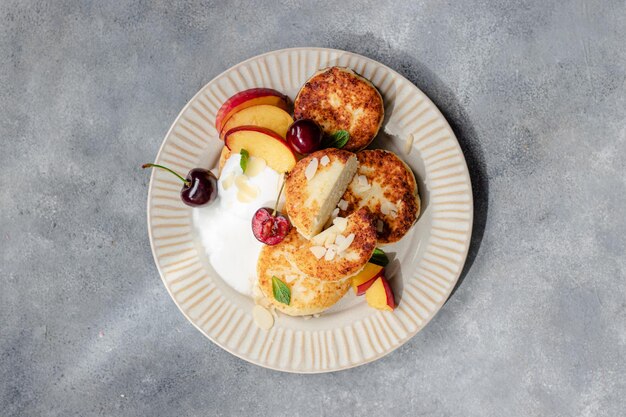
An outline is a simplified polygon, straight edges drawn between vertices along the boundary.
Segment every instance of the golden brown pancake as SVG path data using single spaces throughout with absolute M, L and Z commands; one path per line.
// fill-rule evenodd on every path
M 366 150 L 358 153 L 359 168 L 342 199 L 347 201 L 347 208 L 340 211 L 340 215 L 344 216 L 362 207 L 368 207 L 377 220 L 376 225 L 379 245 L 398 241 L 406 234 L 419 216 L 420 208 L 420 201 L 415 178 L 409 167 L 392 152 L 383 150 Z
M 357 151 L 366 147 L 376 137 L 384 118 L 384 109 L 382 97 L 374 85 L 369 81 L 348 68 L 336 67 L 331 67 L 320 71 L 311 77 L 300 90 L 294 102 L 294 119 L 300 119 L 305 118 L 314 120 L 320 125 L 326 135 L 331 135 L 340 130 L 346 130 L 350 135 L 350 139 L 342 149 L 353 151 Z
M 289 216 L 292 223 L 302 235 L 308 239 L 320 232 L 347 188 L 357 169 L 357 160 L 354 153 L 333 148 L 315 152 L 299 161 L 289 174 L 286 181 L 285 192 L 286 200 L 285 209 Z M 307 169 L 311 173 L 310 163 L 317 166 L 312 177 L 307 178 Z
M 335 224 L 310 240 L 300 247 L 294 255 L 296 265 L 306 274 L 324 280 L 341 280 L 354 275 L 360 271 L 370 259 L 376 246 L 377 240 L 374 219 L 367 208 L 362 208 L 344 219 L 340 218 L 335 220 Z M 344 246 L 350 241 L 349 247 Z
M 342 298 L 350 287 L 350 278 L 338 281 L 326 281 L 311 277 L 302 272 L 295 264 L 293 254 L 308 242 L 293 228 L 282 242 L 273 246 L 263 246 L 257 264 L 257 271 L 259 287 L 270 303 L 283 313 L 294 316 L 309 315 L 319 313 L 329 308 Z M 273 297 L 272 282 L 274 275 L 289 286 L 291 293 L 291 298 L 289 306 L 278 301 Z

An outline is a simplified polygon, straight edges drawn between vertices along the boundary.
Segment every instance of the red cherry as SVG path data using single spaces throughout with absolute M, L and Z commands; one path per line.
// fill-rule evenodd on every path
M 182 201 L 187 205 L 193 207 L 201 207 L 211 203 L 217 198 L 217 193 L 218 189 L 217 182 L 217 178 L 213 173 L 208 170 L 200 168 L 195 168 L 189 171 L 185 178 L 169 168 L 161 165 L 147 163 L 142 166 L 143 169 L 152 167 L 162 169 L 171 173 L 177 177 L 184 183 L 180 193 Z
M 277 212 L 273 215 L 273 210 L 270 208 L 260 208 L 255 213 L 252 219 L 252 230 L 256 239 L 263 243 L 271 246 L 282 242 L 291 229 L 291 225 L 288 219 L 283 215 Z
M 322 143 L 323 133 L 321 128 L 315 121 L 308 119 L 301 119 L 294 122 L 289 128 L 286 135 L 286 138 L 294 150 L 301 154 L 309 154 L 319 149 Z

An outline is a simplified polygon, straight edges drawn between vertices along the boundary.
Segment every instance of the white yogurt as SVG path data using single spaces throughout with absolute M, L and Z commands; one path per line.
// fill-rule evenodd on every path
M 282 181 L 282 175 L 270 168 L 264 165 L 264 161 L 250 157 L 249 167 L 253 166 L 258 169 L 247 169 L 253 176 L 244 175 L 240 165 L 240 154 L 234 154 L 226 161 L 218 182 L 218 198 L 210 206 L 193 209 L 193 222 L 198 231 L 211 265 L 224 281 L 240 293 L 251 296 L 253 285 L 256 279 L 256 264 L 262 245 L 252 234 L 251 221 L 254 214 L 260 207 L 273 207 Z

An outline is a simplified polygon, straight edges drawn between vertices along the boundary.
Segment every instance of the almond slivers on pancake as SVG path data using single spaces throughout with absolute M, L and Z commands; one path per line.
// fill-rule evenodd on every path
M 332 148 L 315 152 L 300 160 L 292 170 L 287 178 L 285 190 L 286 202 L 285 207 L 292 223 L 303 236 L 309 239 L 320 232 L 347 188 L 357 169 L 357 156 L 351 152 Z
M 344 209 L 340 210 L 340 215 L 344 216 L 366 206 L 376 218 L 376 226 L 379 244 L 385 244 L 398 241 L 407 233 L 415 222 L 420 212 L 420 201 L 415 178 L 409 167 L 392 152 L 378 149 L 376 150 L 365 150 L 358 153 L 359 167 L 356 174 L 339 204 L 345 204 Z
M 323 280 L 341 280 L 354 275 L 362 269 L 371 257 L 377 242 L 374 218 L 365 207 L 344 218 L 336 218 L 333 226 L 327 229 L 304 244 L 294 254 L 295 261 L 298 268 L 307 274 Z
M 285 239 L 277 245 L 263 247 L 259 256 L 257 264 L 258 283 L 262 292 L 268 300 L 275 308 L 284 313 L 293 316 L 309 315 L 320 313 L 332 306 L 344 296 L 350 287 L 350 278 L 338 281 L 324 281 L 309 276 L 301 271 L 295 264 L 294 253 L 308 242 L 293 228 Z M 291 290 L 291 300 L 289 305 L 278 302 L 274 297 L 272 287 L 272 275 L 283 281 Z

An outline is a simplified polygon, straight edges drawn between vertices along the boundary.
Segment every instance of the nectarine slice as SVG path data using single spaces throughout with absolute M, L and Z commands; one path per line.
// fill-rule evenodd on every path
M 293 118 L 285 110 L 273 105 L 255 105 L 257 106 L 248 107 L 233 114 L 228 120 L 224 126 L 221 135 L 223 137 L 225 133 L 235 127 L 247 125 L 258 126 L 270 129 L 279 135 L 284 139 L 289 127 L 293 122 Z
M 380 276 L 382 276 L 383 272 L 381 271 L 379 274 L 364 283 L 361 284 L 357 286 L 356 291 L 356 295 L 359 296 L 363 295 Z
M 392 311 L 395 307 L 395 301 L 390 287 L 385 277 L 380 275 L 367 290 L 365 295 L 368 305 L 374 308 L 385 311 Z
M 358 287 L 363 285 L 370 281 L 374 278 L 376 278 L 383 269 L 383 267 L 372 263 L 368 262 L 365 266 L 359 273 L 352 277 L 352 286 L 354 290 L 357 295 L 363 295 L 359 294 Z
M 217 132 L 222 132 L 224 126 L 230 117 L 239 111 L 243 109 L 257 105 L 271 105 L 279 107 L 288 112 L 291 106 L 291 102 L 287 96 L 275 90 L 267 88 L 254 88 L 239 92 L 228 99 L 224 103 L 217 112 L 215 124 Z
M 287 143 L 276 133 L 268 129 L 256 126 L 242 126 L 231 129 L 225 134 L 225 141 L 226 145 L 231 152 L 238 153 L 243 149 L 246 149 L 250 155 L 264 159 L 269 167 L 280 173 L 286 172 L 292 169 L 296 163 L 296 157 L 294 153 Z

